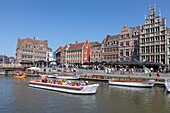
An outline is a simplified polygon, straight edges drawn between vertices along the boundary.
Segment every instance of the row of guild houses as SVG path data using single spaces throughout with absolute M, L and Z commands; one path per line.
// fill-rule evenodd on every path
M 60 62 L 61 64 L 72 63 L 79 63 L 83 64 L 84 62 L 107 61 L 105 62 L 114 61 L 124 61 L 132 59 L 136 59 L 142 61 L 142 62 L 147 61 L 162 63 L 168 65 L 170 64 L 170 29 L 167 27 L 166 22 L 166 18 L 161 18 L 161 12 L 159 11 L 157 16 L 156 8 L 156 7 L 155 3 L 153 7 L 149 7 L 149 14 L 148 19 L 145 14 L 144 20 L 144 24 L 139 26 L 132 27 L 128 27 L 125 23 L 121 31 L 119 34 L 113 36 L 107 35 L 102 42 L 103 43 L 95 42 L 88 42 L 88 39 L 84 42 L 80 43 L 76 42 L 75 44 L 69 44 L 62 47 L 59 47 L 55 52 L 57 62 Z

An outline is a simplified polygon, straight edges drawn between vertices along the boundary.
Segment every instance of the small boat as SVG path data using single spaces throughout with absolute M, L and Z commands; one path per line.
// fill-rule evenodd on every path
M 109 84 L 112 85 L 129 86 L 132 87 L 153 87 L 155 82 L 155 80 L 147 80 L 132 78 L 115 78 L 110 80 L 109 79 Z
M 39 77 L 40 76 L 39 71 L 40 73 L 40 68 L 36 67 L 30 67 L 32 68 L 28 68 L 26 69 L 27 77 Z
M 95 94 L 99 85 L 100 84 L 95 84 L 81 85 L 75 84 L 67 85 L 57 81 L 58 82 L 54 81 L 56 82 L 44 82 L 40 80 L 33 80 L 35 81 L 30 81 L 29 84 L 30 87 L 40 88 L 50 90 L 58 91 L 67 93 L 78 94 Z
M 15 70 L 14 77 L 17 78 L 26 78 L 26 76 L 27 78 L 26 73 L 22 72 L 24 71 L 18 70 L 16 72 Z
M 165 87 L 168 93 L 169 91 L 170 93 L 170 79 L 165 79 Z

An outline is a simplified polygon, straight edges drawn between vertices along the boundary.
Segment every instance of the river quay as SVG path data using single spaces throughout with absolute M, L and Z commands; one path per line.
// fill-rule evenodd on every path
M 156 72 L 153 72 L 151 76 L 148 75 L 150 74 L 145 74 L 141 72 L 135 72 L 132 74 L 127 73 L 129 72 L 125 72 L 125 74 L 119 74 L 121 73 L 117 71 L 116 73 L 115 71 L 113 75 L 113 73 L 107 74 L 109 73 L 104 73 L 103 71 L 97 70 L 82 70 L 76 74 L 81 76 L 79 77 L 82 79 L 91 80 L 108 81 L 109 79 L 116 78 L 127 78 L 128 76 L 128 78 L 132 77 L 130 78 L 145 79 L 158 79 L 160 80 L 155 83 L 158 83 L 159 85 L 159 81 L 160 83 L 161 85 L 163 81 L 164 82 L 165 79 L 170 79 L 170 73 L 160 73 L 160 77 L 158 78 L 157 77 Z M 72 73 L 68 73 L 66 74 L 72 75 Z

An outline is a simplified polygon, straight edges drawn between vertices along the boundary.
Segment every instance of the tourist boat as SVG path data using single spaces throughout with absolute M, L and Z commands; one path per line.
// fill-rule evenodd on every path
M 17 78 L 26 78 L 27 77 L 25 73 L 22 71 L 21 70 L 17 70 L 16 72 L 15 70 L 14 77 Z
M 109 82 L 110 85 L 117 85 L 124 86 L 139 87 L 153 87 L 155 82 L 155 80 L 146 80 L 135 78 L 113 78 L 115 79 L 110 79 Z
M 170 79 L 165 79 L 165 87 L 168 93 L 169 91 L 170 93 Z
M 26 69 L 27 77 L 39 77 L 40 76 L 39 71 L 40 73 L 40 68 L 36 67 L 30 67 L 32 68 L 28 68 Z
M 35 81 L 30 81 L 29 84 L 30 87 L 40 88 L 50 90 L 58 91 L 67 93 L 78 94 L 95 94 L 99 85 L 100 84 L 96 84 L 80 85 L 73 84 L 71 85 L 61 84 L 61 82 L 56 82 L 55 84 L 51 82 L 51 83 L 49 82 L 45 83 L 47 82 L 43 82 L 39 80 L 33 80 Z
M 77 75 L 56 75 L 56 78 L 59 79 L 65 79 L 74 80 L 79 79 L 79 76 Z
M 47 75 L 49 79 L 50 78 L 63 79 L 71 80 L 75 80 L 79 79 L 79 76 L 78 75 L 74 75 L 60 74 L 55 74 L 51 75 Z M 44 76 L 43 74 L 42 76 Z

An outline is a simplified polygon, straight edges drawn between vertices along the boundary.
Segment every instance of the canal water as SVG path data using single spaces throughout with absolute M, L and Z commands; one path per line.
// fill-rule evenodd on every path
M 28 87 L 28 81 L 36 78 L 18 79 L 11 77 L 0 76 L 0 113 L 170 113 L 170 94 L 166 93 L 163 87 L 156 86 L 152 88 L 134 88 L 115 86 L 111 86 L 104 82 L 98 82 L 100 85 L 95 95 L 78 95 L 70 94 L 59 92 L 45 90 Z

